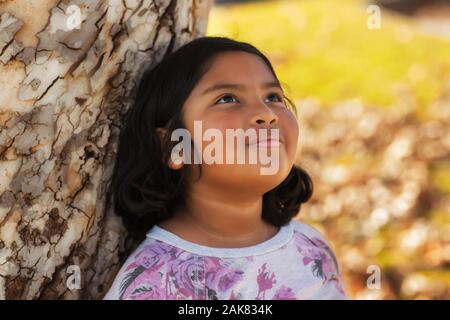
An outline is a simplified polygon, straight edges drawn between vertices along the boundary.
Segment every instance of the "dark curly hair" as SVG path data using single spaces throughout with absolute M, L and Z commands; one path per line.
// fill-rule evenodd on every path
M 137 88 L 135 102 L 126 113 L 119 137 L 118 150 L 107 199 L 113 196 L 113 207 L 115 212 L 120 215 L 129 234 L 136 240 L 143 240 L 147 231 L 154 225 L 173 216 L 175 209 L 184 205 L 188 166 L 184 166 L 179 170 L 172 170 L 167 165 L 172 147 L 178 142 L 161 139 L 156 132 L 156 128 L 166 128 L 168 138 L 175 129 L 184 127 L 182 116 L 182 107 L 193 89 L 209 68 L 214 56 L 225 51 L 243 51 L 260 57 L 277 79 L 274 69 L 266 56 L 253 46 L 244 42 L 240 42 L 224 37 L 200 37 L 188 43 L 166 56 L 156 66 L 145 71 Z M 263 195 L 263 203 L 262 216 L 264 220 L 278 227 L 286 224 L 299 212 L 301 204 L 309 200 L 313 191 L 312 181 L 307 172 L 298 166 L 294 165 L 286 179 L 276 187 Z M 296 113 L 296 108 L 290 99 L 284 96 L 288 107 Z

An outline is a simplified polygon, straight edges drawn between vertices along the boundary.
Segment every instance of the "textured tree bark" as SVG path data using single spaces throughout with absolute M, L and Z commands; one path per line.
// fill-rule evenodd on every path
M 135 245 L 128 238 L 120 220 L 106 203 L 105 196 L 112 172 L 121 120 L 129 105 L 136 84 L 144 68 L 155 64 L 165 55 L 206 32 L 207 18 L 213 0 L 72 0 L 68 1 L 42 0 L 17 1 L 0 0 L 0 299 L 102 299 L 124 258 Z

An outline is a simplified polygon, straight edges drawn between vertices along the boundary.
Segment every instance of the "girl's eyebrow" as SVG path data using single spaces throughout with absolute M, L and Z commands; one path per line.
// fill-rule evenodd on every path
M 215 84 L 203 91 L 202 95 L 204 95 L 214 91 L 225 89 L 230 89 L 241 90 L 245 89 L 245 85 L 241 84 L 223 83 L 218 83 L 220 84 Z M 266 82 L 261 85 L 262 88 L 278 88 L 282 89 L 280 83 L 277 81 L 274 81 L 270 82 Z

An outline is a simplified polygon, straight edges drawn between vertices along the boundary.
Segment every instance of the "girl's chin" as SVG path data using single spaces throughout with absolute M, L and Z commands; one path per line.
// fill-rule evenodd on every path
M 240 190 L 244 193 L 263 194 L 271 190 L 281 184 L 288 175 L 291 169 L 288 165 L 279 166 L 278 170 L 269 169 L 270 172 L 265 171 L 261 172 L 262 169 L 268 169 L 267 166 L 257 165 L 259 164 L 233 165 L 225 165 L 215 165 L 208 168 L 201 168 L 205 171 L 203 177 L 210 181 L 215 181 L 227 189 Z
M 240 165 L 234 165 L 230 167 L 225 170 L 225 175 L 229 177 L 234 177 L 239 183 L 243 183 L 245 181 L 251 181 L 275 183 L 281 183 L 284 179 L 289 173 L 291 168 L 286 164 L 282 163 L 277 165 L 271 164 L 273 165 L 250 164 Z M 221 170 L 219 167 L 217 170 Z

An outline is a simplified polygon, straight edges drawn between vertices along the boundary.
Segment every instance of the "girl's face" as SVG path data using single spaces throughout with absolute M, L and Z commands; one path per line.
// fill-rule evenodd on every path
M 196 183 L 205 183 L 209 186 L 237 192 L 243 195 L 250 193 L 255 194 L 262 194 L 274 188 L 286 178 L 292 168 L 296 155 L 299 129 L 296 117 L 284 103 L 282 90 L 277 84 L 278 82 L 264 62 L 257 56 L 246 52 L 232 51 L 217 55 L 213 60 L 208 71 L 201 79 L 188 98 L 183 107 L 183 118 L 186 128 L 190 133 L 196 146 L 202 145 L 203 156 L 208 145 L 214 142 L 214 138 L 207 140 L 194 134 L 194 121 L 200 121 L 202 129 L 202 133 L 215 129 L 220 132 L 223 138 L 223 148 L 216 148 L 216 152 L 208 153 L 223 159 L 223 164 L 206 164 L 202 157 L 202 177 Z M 269 163 L 249 163 L 249 154 L 256 145 L 250 145 L 254 140 L 250 138 L 245 138 L 245 144 L 239 146 L 235 139 L 233 148 L 229 147 L 232 141 L 226 139 L 226 129 L 241 129 L 256 132 L 259 140 L 259 129 L 266 129 L 267 138 L 278 129 L 280 142 L 279 146 L 258 147 L 269 158 L 275 159 L 273 152 L 277 152 L 279 160 L 271 174 L 262 174 L 261 168 L 269 168 Z M 245 153 L 245 164 L 237 163 L 238 152 Z M 230 152 L 234 152 L 234 160 L 231 164 L 226 162 L 226 154 Z M 197 164 L 189 165 L 196 179 L 198 173 Z

